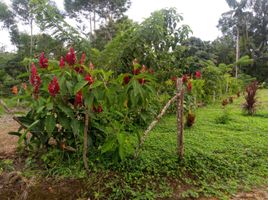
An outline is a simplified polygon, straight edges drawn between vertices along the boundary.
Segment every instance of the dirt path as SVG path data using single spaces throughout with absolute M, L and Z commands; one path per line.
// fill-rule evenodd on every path
M 250 192 L 242 192 L 236 195 L 231 199 L 234 200 L 268 200 L 268 187 L 264 187 L 262 188 L 254 189 Z
M 0 116 L 0 153 L 4 153 L 9 154 L 15 151 L 16 146 L 18 138 L 17 136 L 13 136 L 8 134 L 8 132 L 13 131 L 17 131 L 19 126 L 14 120 L 13 120 L 11 115 L 6 115 L 6 114 Z

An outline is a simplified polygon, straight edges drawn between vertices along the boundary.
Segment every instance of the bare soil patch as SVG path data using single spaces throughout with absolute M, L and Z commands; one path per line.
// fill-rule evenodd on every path
M 4 114 L 6 115 L 0 115 L 0 153 L 4 153 L 9 154 L 15 151 L 18 138 L 17 136 L 13 136 L 8 134 L 8 132 L 15 131 L 17 131 L 19 127 L 19 125 L 13 120 L 11 115 Z

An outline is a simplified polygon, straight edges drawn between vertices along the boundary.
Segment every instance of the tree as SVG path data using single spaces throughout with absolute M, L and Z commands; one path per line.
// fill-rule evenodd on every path
M 248 55 L 255 60 L 252 65 L 244 66 L 241 70 L 251 75 L 256 77 L 261 80 L 267 80 L 268 73 L 268 69 L 267 65 L 268 57 L 267 53 L 268 51 L 268 37 L 267 39 L 268 31 L 268 0 L 243 0 L 239 2 L 228 0 L 229 4 L 232 8 L 236 8 L 231 11 L 223 14 L 219 22 L 219 26 L 224 34 L 228 35 L 236 41 L 236 48 L 240 53 L 242 57 Z M 239 35 L 238 32 L 236 30 L 239 30 Z
M 184 50 L 181 46 L 181 44 L 188 36 L 191 31 L 187 25 L 181 25 L 182 16 L 178 14 L 174 8 L 164 9 L 152 13 L 152 15 L 139 25 L 138 24 L 134 24 L 128 29 L 119 33 L 111 42 L 106 45 L 100 56 L 102 60 L 102 65 L 108 68 L 112 68 L 116 67 L 116 72 L 129 72 L 130 68 L 125 68 L 125 66 L 131 66 L 134 59 L 136 59 L 147 66 L 159 71 L 161 70 L 161 76 L 165 76 L 165 74 L 175 73 L 176 70 L 180 70 L 179 67 L 184 61 L 181 56 Z
M 95 29 L 96 31 L 97 23 L 98 22 L 104 22 L 104 24 L 108 24 L 113 21 L 120 19 L 130 6 L 130 0 L 91 0 L 64 0 L 64 5 L 68 15 L 73 18 L 74 18 L 80 23 L 82 23 L 84 18 L 88 21 L 89 21 L 89 33 L 92 34 Z M 82 31 L 84 31 L 86 26 L 84 24 L 81 28 Z
M 248 25 L 247 21 L 251 13 L 250 12 L 246 12 L 245 10 L 248 6 L 249 0 L 241 0 L 240 2 L 236 0 L 226 0 L 227 4 L 233 9 L 225 13 L 223 13 L 222 17 L 219 21 L 219 25 L 217 26 L 221 27 L 222 32 L 224 33 L 232 31 L 231 32 L 236 34 L 236 61 L 238 61 L 240 56 L 240 46 L 239 42 L 240 40 L 240 36 L 243 32 L 246 37 L 247 37 L 247 33 Z M 238 66 L 235 66 L 235 76 L 237 79 L 238 75 Z
M 3 22 L 3 28 L 5 28 L 9 30 L 9 33 L 11 37 L 11 41 L 13 44 L 17 44 L 19 36 L 19 32 L 17 24 L 15 20 L 15 16 L 14 14 L 8 7 L 5 3 L 0 1 L 0 21 Z

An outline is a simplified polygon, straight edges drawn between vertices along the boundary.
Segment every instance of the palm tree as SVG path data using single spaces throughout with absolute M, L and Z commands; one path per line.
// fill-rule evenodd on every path
M 231 28 L 236 34 L 236 61 L 237 63 L 240 57 L 240 34 L 244 36 L 246 40 L 248 39 L 247 26 L 247 20 L 250 13 L 245 11 L 245 10 L 248 6 L 250 0 L 243 0 L 239 1 L 235 0 L 226 0 L 226 1 L 228 5 L 232 10 L 231 10 L 227 12 L 222 15 L 223 17 L 219 22 L 220 25 L 221 23 L 223 33 L 225 29 L 229 29 Z M 236 65 L 235 68 L 235 76 L 237 79 L 238 75 L 238 65 Z

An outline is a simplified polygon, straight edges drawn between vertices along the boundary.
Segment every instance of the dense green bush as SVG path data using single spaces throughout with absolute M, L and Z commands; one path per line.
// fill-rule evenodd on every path
M 138 134 L 137 128 L 147 123 L 152 115 L 150 108 L 152 102 L 155 98 L 154 79 L 147 69 L 142 68 L 136 63 L 131 74 L 122 74 L 117 77 L 113 76 L 113 72 L 95 69 L 91 63 L 89 68 L 85 65 L 86 55 L 82 53 L 80 61 L 77 61 L 74 50 L 71 48 L 64 59 L 63 56 L 59 63 L 51 62 L 42 53 L 39 60 L 39 68 L 36 67 L 36 63 L 32 63 L 30 78 L 31 87 L 27 88 L 27 95 L 23 97 L 29 104 L 30 111 L 24 116 L 18 118 L 22 125 L 18 132 L 12 132 L 20 137 L 19 142 L 25 141 L 26 147 L 33 149 L 40 149 L 56 148 L 66 151 L 72 151 L 81 152 L 81 147 L 83 143 L 83 134 L 85 126 L 85 115 L 89 114 L 89 126 L 87 131 L 89 138 L 88 142 L 90 150 L 110 155 L 116 160 L 123 159 L 130 153 L 131 148 L 127 138 L 128 133 Z M 27 132 L 31 133 L 29 138 Z

